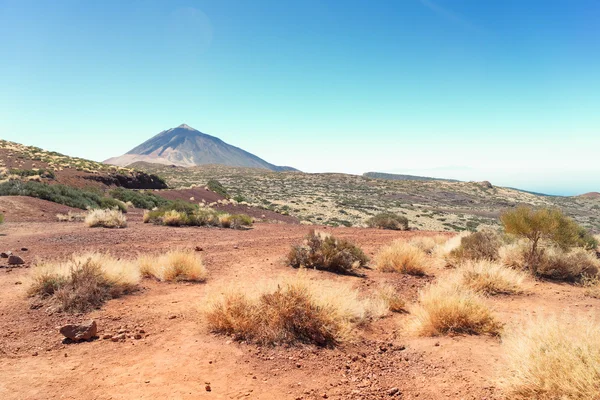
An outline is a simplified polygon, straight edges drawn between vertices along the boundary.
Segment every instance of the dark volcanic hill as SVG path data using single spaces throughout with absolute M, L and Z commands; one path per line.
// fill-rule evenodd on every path
M 276 171 L 295 171 L 294 168 L 273 165 L 258 157 L 242 149 L 228 144 L 216 137 L 205 134 L 183 123 L 178 127 L 163 131 L 120 157 L 113 157 L 103 162 L 121 166 L 126 166 L 139 161 L 187 167 L 210 164 L 219 164 L 231 166 L 261 168 Z

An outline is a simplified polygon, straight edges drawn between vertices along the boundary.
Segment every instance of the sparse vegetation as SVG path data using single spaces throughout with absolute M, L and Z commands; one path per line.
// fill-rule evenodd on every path
M 390 285 L 383 285 L 377 289 L 377 295 L 381 298 L 386 305 L 389 310 L 397 313 L 406 311 L 406 302 L 394 287 Z
M 95 209 L 89 211 L 85 218 L 85 223 L 90 227 L 120 228 L 125 228 L 127 224 L 126 218 L 120 210 L 116 209 Z
M 350 274 L 357 274 L 360 268 L 367 266 L 368 258 L 360 248 L 345 240 L 336 238 L 334 236 L 313 230 L 307 235 L 303 244 L 293 246 L 288 256 L 288 261 L 289 265 L 295 268 L 312 268 L 330 271 L 330 272 Z
M 59 222 L 79 222 L 84 221 L 86 217 L 86 213 L 77 213 L 69 210 L 67 214 L 56 214 L 56 217 Z
M 460 276 L 462 283 L 467 287 L 478 293 L 489 295 L 506 294 L 515 294 L 523 292 L 522 285 L 526 276 L 523 272 L 503 266 L 499 263 L 488 260 L 480 260 L 476 261 L 470 261 L 460 266 L 458 272 Z
M 117 200 L 99 195 L 99 194 L 60 184 L 50 185 L 33 181 L 25 182 L 15 180 L 11 180 L 0 184 L 0 196 L 30 196 L 80 209 L 97 208 L 119 208 L 122 212 L 126 212 L 126 208 L 123 203 Z
M 540 258 L 536 271 L 539 276 L 556 280 L 577 281 L 585 277 L 590 277 L 597 276 L 600 269 L 600 261 L 595 254 L 582 248 L 575 248 L 568 250 L 563 250 L 562 248 L 554 246 L 550 246 L 545 248 L 543 253 Z
M 386 272 L 397 272 L 412 275 L 425 275 L 428 258 L 425 252 L 413 244 L 398 240 L 387 246 L 383 247 L 375 257 L 375 264 L 377 269 Z
M 427 254 L 432 254 L 436 247 L 442 245 L 447 242 L 449 238 L 447 236 L 439 235 L 433 236 L 418 236 L 410 239 L 409 243 L 414 246 L 422 250 Z
M 252 225 L 252 218 L 244 214 L 238 214 L 232 215 L 206 207 L 199 207 L 194 204 L 178 201 L 158 209 L 146 212 L 143 219 L 144 223 L 153 222 L 151 223 L 172 226 L 221 226 L 225 228 L 240 229 Z
M 205 314 L 210 330 L 214 332 L 234 336 L 237 340 L 241 340 L 270 345 L 306 343 L 322 346 L 332 346 L 349 339 L 353 328 L 367 322 L 370 318 L 379 317 L 373 310 L 368 300 L 360 300 L 356 291 L 344 285 L 329 285 L 321 281 L 311 281 L 298 276 L 287 281 L 277 284 L 276 288 L 261 287 L 253 297 L 239 290 L 229 292 L 212 302 Z
M 507 375 L 502 382 L 508 398 L 547 400 L 552 399 L 571 399 L 592 400 L 597 399 L 600 387 L 600 326 L 597 321 L 582 315 L 560 317 L 552 316 L 539 316 L 524 325 L 516 326 L 503 338 L 504 350 L 508 365 Z
M 38 297 L 42 299 L 49 299 L 57 310 L 71 313 L 86 312 L 99 307 L 106 301 L 132 292 L 136 290 L 139 279 L 138 271 L 132 263 L 122 260 L 118 260 L 107 254 L 97 253 L 88 253 L 78 256 L 74 256 L 64 262 L 39 264 L 35 266 L 33 282 L 29 290 L 29 295 Z
M 453 280 L 431 284 L 419 294 L 419 302 L 411 311 L 414 317 L 412 328 L 419 336 L 436 336 L 450 334 L 486 334 L 495 335 L 499 334 L 501 326 L 478 294 Z
M 138 259 L 138 263 L 142 276 L 155 278 L 161 281 L 183 281 L 204 282 L 207 277 L 207 272 L 200 256 L 191 250 L 173 250 L 161 255 L 146 255 L 142 256 Z
M 380 213 L 367 220 L 367 224 L 369 227 L 382 229 L 397 230 L 408 230 L 409 222 L 407 218 L 403 216 L 390 213 Z
M 168 205 L 170 202 L 167 200 L 150 192 L 138 191 L 122 188 L 116 188 L 110 191 L 112 197 L 125 203 L 130 202 L 134 207 L 144 209 L 151 210 L 155 208 Z

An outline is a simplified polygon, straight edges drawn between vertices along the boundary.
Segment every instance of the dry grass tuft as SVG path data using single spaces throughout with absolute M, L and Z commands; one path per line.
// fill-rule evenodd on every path
M 411 310 L 414 317 L 410 329 L 420 336 L 436 336 L 450 334 L 485 334 L 498 335 L 502 326 L 495 318 L 489 309 L 484 303 L 482 298 L 473 291 L 463 286 L 454 280 L 450 280 L 430 285 L 419 294 L 419 303 Z
M 467 262 L 461 265 L 458 270 L 461 280 L 464 285 L 478 293 L 489 295 L 506 294 L 517 294 L 523 291 L 522 286 L 527 274 L 520 271 L 506 267 L 496 262 L 485 260 Z
M 126 218 L 120 210 L 116 209 L 95 209 L 89 211 L 85 218 L 85 223 L 90 227 L 122 228 L 127 226 Z
M 525 255 L 528 250 L 528 243 L 524 240 L 520 240 L 513 243 L 502 246 L 499 250 L 499 262 L 506 266 L 517 269 L 526 269 L 526 260 Z
M 238 339 L 263 344 L 275 345 L 282 344 L 308 343 L 323 346 L 331 346 L 349 340 L 353 329 L 365 323 L 371 318 L 382 316 L 384 310 L 368 301 L 359 299 L 358 292 L 345 285 L 333 285 L 324 281 L 311 281 L 298 275 L 275 285 L 263 285 L 254 296 L 240 290 L 231 290 L 211 302 L 206 313 L 209 329 L 214 332 L 234 336 Z
M 412 275 L 426 275 L 425 269 L 428 259 L 426 253 L 418 247 L 409 243 L 401 241 L 395 241 L 390 245 L 383 247 L 375 257 L 375 262 L 376 268 L 384 272 L 397 272 Z
M 436 235 L 434 236 L 418 236 L 410 239 L 409 243 L 414 246 L 420 249 L 428 254 L 432 254 L 435 248 L 444 244 L 450 239 L 446 236 L 440 235 Z
M 162 281 L 187 281 L 204 282 L 207 277 L 207 271 L 200 257 L 192 250 L 173 250 L 161 255 L 144 255 L 139 257 L 138 263 L 141 274 L 146 277 L 152 277 Z
M 84 221 L 86 217 L 86 213 L 77 213 L 69 210 L 67 214 L 56 214 L 56 219 L 57 217 L 58 222 L 75 222 L 75 221 L 79 222 Z
M 549 400 L 560 399 L 570 399 L 591 400 L 598 399 L 600 389 L 600 324 L 592 319 L 581 316 L 561 317 L 547 316 L 538 318 L 523 326 L 517 327 L 506 335 L 503 339 L 508 365 L 509 376 L 503 379 L 502 384 L 508 398 Z
M 99 253 L 88 253 L 74 256 L 63 262 L 37 264 L 34 270 L 33 282 L 29 290 L 29 295 L 44 298 L 51 298 L 58 311 L 73 312 L 86 312 L 99 307 L 107 300 L 136 291 L 140 278 L 138 270 L 133 263 L 116 259 L 107 254 Z
M 600 270 L 600 261 L 593 252 L 588 251 L 582 248 L 576 248 L 566 251 L 556 247 L 549 247 L 544 249 L 540 262 L 536 269 L 537 274 L 543 277 L 560 280 L 573 281 L 579 280 L 586 276 L 597 276 Z
M 398 292 L 393 286 L 389 285 L 383 285 L 379 287 L 376 293 L 377 297 L 382 300 L 384 305 L 389 311 L 394 312 L 406 312 L 406 301 L 402 298 Z
M 466 260 L 494 260 L 498 259 L 501 242 L 499 234 L 491 230 L 482 230 L 461 238 L 460 246 L 452 250 L 449 254 L 451 258 L 459 261 Z
M 439 244 L 433 248 L 432 253 L 435 257 L 440 258 L 447 258 L 450 253 L 461 245 L 461 242 L 463 238 L 470 235 L 470 232 L 465 231 L 458 234 L 448 239 L 444 242 Z

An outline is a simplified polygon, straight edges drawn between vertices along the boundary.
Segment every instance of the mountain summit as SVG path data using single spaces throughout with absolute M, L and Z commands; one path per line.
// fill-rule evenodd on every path
M 185 124 L 163 131 L 121 156 L 107 159 L 104 163 L 122 166 L 126 166 L 138 161 L 188 167 L 209 164 L 221 164 L 231 166 L 261 168 L 276 171 L 291 171 L 296 169 L 289 167 L 282 167 L 271 164 L 260 158 L 242 149 L 228 144 L 216 137 L 201 132 Z

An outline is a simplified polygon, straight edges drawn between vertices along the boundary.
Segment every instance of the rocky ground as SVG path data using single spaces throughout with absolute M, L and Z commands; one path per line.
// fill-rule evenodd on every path
M 307 346 L 273 348 L 241 343 L 207 332 L 201 309 L 211 295 L 230 285 L 250 287 L 258 281 L 296 273 L 283 262 L 290 245 L 301 240 L 310 228 L 304 225 L 259 223 L 247 231 L 203 227 L 177 228 L 142 224 L 141 213 L 128 213 L 128 228 L 120 230 L 88 228 L 81 222 L 56 222 L 47 216 L 66 209 L 38 199 L 0 198 L 0 210 L 6 210 L 6 223 L 0 226 L 0 250 L 22 257 L 26 264 L 10 267 L 4 258 L 0 262 L 0 399 L 243 399 L 502 399 L 497 380 L 505 371 L 501 338 L 466 336 L 418 338 L 403 332 L 411 314 L 394 314 L 356 332 L 354 341 L 332 349 Z M 110 301 L 101 309 L 85 315 L 55 314 L 26 296 L 31 267 L 37 259 L 56 259 L 79 251 L 102 250 L 124 257 L 146 252 L 162 252 L 175 247 L 199 247 L 210 274 L 204 284 L 143 282 L 143 289 L 135 294 Z M 585 297 L 583 288 L 565 284 L 531 281 L 525 294 L 488 300 L 500 320 L 509 328 L 536 313 L 598 313 L 599 300 Z M 367 270 L 365 278 L 338 276 L 323 272 L 310 271 L 313 278 L 348 282 L 364 293 L 383 281 L 393 285 L 410 301 L 414 301 L 420 288 L 445 273 L 441 268 L 429 276 L 418 278 Z M 432 234 L 428 232 L 399 232 L 354 228 L 328 228 L 322 229 L 356 242 L 371 256 L 382 246 L 394 240 Z M 97 339 L 79 343 L 64 343 L 58 327 L 90 320 L 97 323 Z

